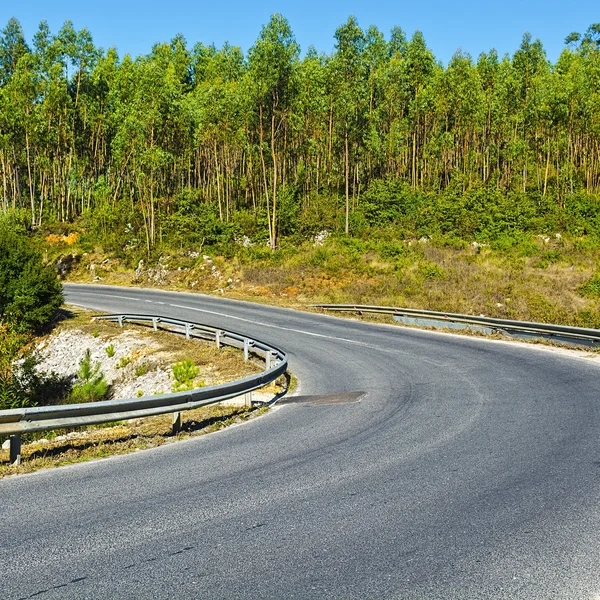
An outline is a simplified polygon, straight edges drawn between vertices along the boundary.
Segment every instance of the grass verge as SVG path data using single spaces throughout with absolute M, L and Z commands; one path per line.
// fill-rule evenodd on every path
M 219 430 L 231 425 L 243 423 L 265 413 L 268 409 L 264 407 L 248 408 L 216 405 L 189 411 L 182 414 L 181 430 L 174 436 L 171 432 L 171 415 L 162 415 L 101 426 L 86 430 L 78 430 L 67 432 L 51 432 L 48 437 L 24 443 L 22 447 L 22 463 L 18 466 L 12 466 L 9 462 L 9 450 L 0 450 L 0 478 L 112 456 L 126 454 L 192 438 Z

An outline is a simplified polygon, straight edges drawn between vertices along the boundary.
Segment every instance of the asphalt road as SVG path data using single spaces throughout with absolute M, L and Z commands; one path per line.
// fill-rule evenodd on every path
M 4 599 L 213 598 L 529 598 L 600 599 L 600 369 L 589 361 L 558 355 L 544 349 L 360 322 L 195 295 L 135 289 L 66 286 L 67 301 L 103 310 L 169 315 L 228 328 L 276 344 L 289 354 L 291 371 L 300 379 L 299 395 L 316 395 L 346 392 L 367 392 L 360 402 L 325 405 L 313 404 L 284 405 L 245 425 L 200 438 L 147 451 L 0 481 L 0 597 Z

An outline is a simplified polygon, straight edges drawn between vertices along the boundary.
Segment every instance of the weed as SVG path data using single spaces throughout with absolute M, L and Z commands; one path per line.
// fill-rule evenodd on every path
M 108 358 L 110 358 L 114 357 L 115 353 L 115 349 L 113 344 L 111 344 L 105 348 Z
M 578 292 L 583 296 L 591 298 L 600 298 L 600 273 L 598 273 L 578 288 Z
M 123 356 L 118 362 L 116 366 L 117 369 L 120 369 L 124 368 L 131 362 L 131 358 L 128 356 Z
M 107 395 L 109 390 L 109 386 L 104 377 L 104 375 L 101 371 L 99 362 L 92 364 L 91 357 L 91 351 L 87 348 L 84 358 L 81 360 L 77 374 L 79 383 L 75 384 L 71 393 L 70 400 L 73 402 L 91 402 L 103 400 Z
M 190 359 L 186 359 L 177 363 L 172 366 L 172 370 L 175 381 L 173 387 L 173 391 L 181 391 L 193 389 L 194 385 L 194 380 L 200 373 L 200 369 Z
M 141 364 L 136 367 L 135 373 L 136 377 L 141 377 L 147 373 L 152 369 L 151 364 L 147 362 L 142 362 Z

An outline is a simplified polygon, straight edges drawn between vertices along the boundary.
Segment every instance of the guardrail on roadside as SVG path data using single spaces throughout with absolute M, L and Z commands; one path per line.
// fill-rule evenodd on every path
M 10 436 L 10 462 L 18 465 L 20 461 L 21 434 L 25 433 L 83 426 L 168 413 L 173 413 L 173 430 L 177 430 L 180 425 L 180 412 L 216 403 L 236 397 L 245 396 L 247 406 L 251 404 L 251 392 L 268 384 L 286 372 L 288 364 L 286 353 L 271 345 L 225 329 L 159 316 L 121 314 L 97 316 L 97 320 L 117 321 L 121 327 L 125 322 L 151 324 L 154 330 L 161 329 L 185 335 L 187 340 L 193 337 L 214 341 L 218 347 L 230 346 L 242 349 L 246 360 L 253 354 L 260 356 L 265 360 L 265 368 L 261 373 L 228 383 L 185 391 L 144 397 L 76 404 L 11 409 L 0 411 L 0 436 Z
M 394 319 L 404 324 L 427 327 L 438 327 L 458 329 L 468 329 L 488 334 L 501 333 L 514 337 L 529 339 L 542 339 L 575 346 L 584 346 L 600 348 L 600 330 L 549 324 L 491 318 L 482 316 L 474 316 L 415 309 L 364 305 L 336 304 L 316 304 L 310 306 L 326 310 L 362 313 L 375 313 L 392 315 Z

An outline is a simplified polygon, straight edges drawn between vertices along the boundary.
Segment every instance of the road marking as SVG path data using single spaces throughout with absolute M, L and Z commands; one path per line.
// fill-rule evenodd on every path
M 249 323 L 263 327 L 296 333 L 318 338 L 342 342 L 380 351 L 395 354 L 409 354 L 401 350 L 385 348 L 377 345 L 346 338 L 317 333 L 294 328 L 290 328 L 236 316 L 232 316 L 221 312 L 181 305 L 173 304 L 169 304 L 169 306 L 185 310 L 190 310 L 236 320 Z M 422 361 L 439 367 L 444 366 L 440 363 L 435 362 L 423 357 Z
M 167 305 L 174 308 L 193 311 L 245 322 L 267 328 L 291 332 L 313 337 L 346 343 L 383 352 L 395 354 L 409 354 L 401 350 L 385 348 L 377 345 L 346 338 L 305 331 L 301 329 L 290 328 L 254 320 L 242 317 L 234 316 L 222 312 L 169 303 Z M 139 298 L 130 297 L 111 294 L 96 293 L 95 296 L 103 296 L 109 298 L 123 299 L 129 301 L 140 302 Z M 445 366 L 441 363 L 438 363 L 429 359 L 424 358 L 420 361 L 440 367 Z M 164 302 L 157 302 L 150 300 L 144 300 L 149 303 L 164 304 Z

